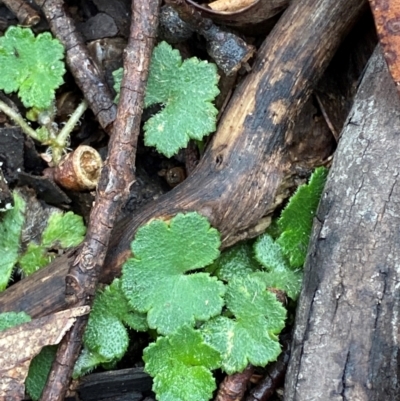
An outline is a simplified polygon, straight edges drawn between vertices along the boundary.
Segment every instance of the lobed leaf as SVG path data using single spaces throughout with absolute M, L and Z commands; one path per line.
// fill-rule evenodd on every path
M 158 401 L 208 401 L 212 396 L 212 392 L 216 389 L 215 381 L 209 369 L 217 369 L 220 365 L 220 356 L 217 351 L 205 343 L 201 333 L 187 326 L 182 326 L 176 332 L 166 337 L 159 337 L 155 343 L 149 345 L 144 351 L 145 370 L 154 378 L 153 386 L 153 390 L 157 395 Z
M 82 217 L 70 211 L 65 213 L 58 212 L 53 213 L 49 218 L 47 226 L 42 235 L 42 246 L 49 248 L 53 248 L 57 246 L 63 248 L 67 248 L 77 246 L 83 241 L 86 230 Z
M 134 257 L 129 259 L 123 267 L 122 288 L 131 306 L 139 312 L 148 313 L 147 318 L 149 327 L 156 329 L 162 334 L 170 334 L 182 325 L 194 325 L 197 320 L 204 321 L 220 313 L 223 305 L 223 297 L 225 290 L 223 283 L 206 273 L 194 273 L 187 275 L 183 274 L 192 270 L 201 268 L 211 263 L 219 254 L 220 237 L 218 231 L 210 227 L 206 218 L 193 212 L 185 214 L 177 214 L 169 223 L 159 220 L 154 220 L 139 229 L 131 246 Z
M 165 42 L 161 42 L 153 51 L 145 97 L 145 107 L 160 103 L 163 107 L 161 111 L 150 118 L 144 125 L 145 134 L 144 139 L 146 145 L 155 146 L 158 151 L 166 156 L 170 157 L 186 146 L 190 139 L 200 140 L 216 129 L 216 118 L 218 111 L 212 103 L 219 92 L 217 85 L 218 81 L 217 67 L 205 61 L 201 61 L 195 57 L 182 61 L 180 53 Z M 122 78 L 122 70 L 114 71 L 115 88 L 118 93 Z
M 229 281 L 235 277 L 245 277 L 259 269 L 259 266 L 253 255 L 253 247 L 248 243 L 243 243 L 233 246 L 225 251 L 209 266 L 205 270 L 210 273 L 217 276 L 220 280 Z
M 221 315 L 205 323 L 202 328 L 206 342 L 219 351 L 222 356 L 222 368 L 229 374 L 242 371 L 250 363 L 256 366 L 265 366 L 268 362 L 276 360 L 281 351 L 279 343 L 276 335 L 282 330 L 285 324 L 286 310 L 276 299 L 275 295 L 267 291 L 262 281 L 254 277 L 238 277 L 229 282 L 226 294 L 226 306 L 234 314 L 235 320 Z
M 0 38 L 0 88 L 7 93 L 17 92 L 25 107 L 36 107 L 40 109 L 44 109 L 49 107 L 54 99 L 55 95 L 55 91 L 63 82 L 63 77 L 65 70 L 63 61 L 64 49 L 62 45 L 57 39 L 53 39 L 50 33 L 46 32 L 35 37 L 30 28 L 24 28 L 15 26 L 11 26 L 6 32 L 4 36 Z
M 291 268 L 303 267 L 305 260 L 313 221 L 325 183 L 329 171 L 323 167 L 318 167 L 313 173 L 308 184 L 300 186 L 294 195 L 290 198 L 289 202 L 283 211 L 278 221 L 282 233 L 276 242 L 281 246 L 283 253 L 288 257 Z
M 18 259 L 20 240 L 21 233 L 25 218 L 24 216 L 25 208 L 25 202 L 20 195 L 14 192 L 14 208 L 7 211 L 1 214 L 0 218 L 2 218 L 0 226 L 0 247 L 1 251 L 0 268 L 0 291 L 3 291 L 6 287 L 10 279 L 14 265 L 15 265 Z

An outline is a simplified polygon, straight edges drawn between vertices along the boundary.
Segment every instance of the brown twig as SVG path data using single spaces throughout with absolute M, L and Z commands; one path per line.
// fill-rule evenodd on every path
M 28 26 L 34 26 L 40 21 L 40 17 L 39 13 L 23 0 L 2 0 L 5 6 L 16 16 L 19 21 L 21 25 Z
M 113 97 L 104 79 L 101 75 L 95 64 L 91 59 L 83 40 L 76 28 L 74 22 L 68 15 L 66 11 L 62 0 L 34 0 L 42 9 L 49 23 L 52 33 L 59 39 L 66 49 L 66 61 L 75 79 L 77 84 L 83 93 L 90 107 L 96 116 L 103 129 L 110 131 L 111 125 L 115 119 L 116 113 L 116 106 L 113 101 Z
M 120 99 L 117 114 L 109 144 L 109 155 L 103 168 L 96 196 L 96 200 L 91 212 L 87 235 L 71 267 L 66 279 L 66 298 L 69 303 L 75 305 L 90 305 L 93 299 L 98 279 L 105 257 L 112 229 L 120 208 L 125 202 L 128 196 L 130 186 L 134 181 L 134 170 L 137 140 L 139 134 L 145 87 L 147 79 L 151 54 L 154 44 L 158 20 L 159 0 L 134 0 L 132 4 L 132 18 L 130 36 L 124 57 L 124 76 L 121 87 Z M 81 338 L 87 319 L 79 319 L 69 334 L 63 341 L 56 357 L 49 380 L 40 400 L 62 400 L 70 378 L 73 367 L 81 346 Z
M 203 18 L 200 13 L 183 0 L 165 0 L 165 3 L 172 7 L 183 21 L 193 30 L 197 32 L 207 40 L 207 51 L 221 70 L 228 76 L 233 74 L 239 70 L 253 55 L 255 50 L 253 46 L 249 45 L 242 39 L 238 36 L 230 32 L 227 32 L 216 26 L 211 19 Z
M 248 397 L 247 395 L 246 401 L 267 401 L 273 394 L 279 385 L 281 385 L 285 376 L 286 371 L 290 356 L 290 344 L 291 338 L 288 336 L 283 342 L 282 352 L 278 358 L 276 362 L 270 364 L 267 369 L 266 373 L 264 377 L 250 393 Z

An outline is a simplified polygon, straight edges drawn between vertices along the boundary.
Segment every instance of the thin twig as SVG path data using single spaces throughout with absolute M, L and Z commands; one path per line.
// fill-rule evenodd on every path
M 42 9 L 49 23 L 52 33 L 59 39 L 66 49 L 66 61 L 78 85 L 88 102 L 89 106 L 96 116 L 103 129 L 109 131 L 116 115 L 116 106 L 113 101 L 113 97 L 104 78 L 90 57 L 87 49 L 81 36 L 75 26 L 74 22 L 67 14 L 62 0 L 34 0 Z
M 120 99 L 117 114 L 109 144 L 109 155 L 103 168 L 97 191 L 95 203 L 91 211 L 90 220 L 86 237 L 71 267 L 66 279 L 66 289 L 67 299 L 70 305 L 90 305 L 95 294 L 96 286 L 106 253 L 112 228 L 121 207 L 125 202 L 128 196 L 130 187 L 134 180 L 134 171 L 137 140 L 139 134 L 145 87 L 147 79 L 151 55 L 155 40 L 158 21 L 158 12 L 160 0 L 133 0 L 132 5 L 132 18 L 130 36 L 124 59 L 124 76 L 121 87 Z M 40 400 L 62 400 L 68 385 L 73 367 L 81 346 L 81 338 L 87 319 L 79 319 L 69 334 L 63 340 L 52 368 L 52 372 Z
M 23 0 L 2 0 L 5 6 L 16 16 L 19 21 L 21 25 L 28 26 L 33 26 L 40 22 L 40 17 L 39 13 Z

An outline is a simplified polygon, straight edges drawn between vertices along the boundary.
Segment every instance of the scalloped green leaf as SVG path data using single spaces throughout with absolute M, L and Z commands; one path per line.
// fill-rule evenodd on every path
M 49 374 L 51 369 L 51 367 L 57 351 L 57 346 L 47 346 L 43 347 L 39 354 L 33 358 L 30 364 L 29 369 L 28 375 L 25 382 L 26 390 L 30 397 L 35 401 L 39 400 L 41 396 Z
M 123 267 L 122 288 L 131 306 L 139 312 L 148 313 L 147 319 L 150 328 L 156 329 L 161 334 L 168 334 L 185 324 L 193 326 L 197 320 L 204 321 L 220 313 L 223 305 L 223 297 L 225 290 L 223 283 L 206 273 L 198 272 L 190 274 L 184 274 L 192 270 L 201 268 L 213 262 L 219 254 L 220 238 L 218 231 L 211 227 L 207 219 L 194 212 L 184 214 L 178 214 L 168 222 L 160 220 L 154 220 L 139 229 L 131 246 L 134 257 L 129 259 Z
M 277 335 L 285 326 L 286 310 L 277 300 L 275 295 L 266 290 L 263 282 L 255 277 L 238 277 L 229 282 L 226 294 L 226 305 L 236 318 L 232 319 L 224 316 L 220 316 L 205 323 L 202 328 L 206 343 L 212 346 L 222 354 L 222 369 L 229 374 L 243 371 L 249 363 L 258 366 L 264 366 L 269 362 L 276 360 L 281 351 Z
M 111 361 L 120 359 L 125 353 L 128 347 L 129 341 L 127 330 L 121 322 L 116 316 L 106 315 L 97 315 L 95 320 L 90 315 L 89 320 L 92 318 L 92 322 L 87 327 L 84 336 L 84 342 L 86 347 L 91 351 L 98 354 L 106 360 L 104 361 Z
M 100 365 L 109 361 L 100 355 L 87 349 L 88 348 L 84 347 L 75 364 L 72 376 L 75 379 L 80 377 L 91 372 L 95 368 Z
M 114 316 L 124 324 L 138 331 L 148 331 L 147 319 L 146 315 L 133 310 L 123 292 L 121 288 L 121 279 L 114 279 L 111 285 L 107 286 L 102 290 L 97 292 L 93 305 L 91 314 L 89 320 L 88 325 L 92 324 L 93 320 L 97 318 L 97 316 Z
M 313 221 L 326 180 L 328 171 L 325 167 L 318 167 L 312 174 L 308 184 L 300 186 L 290 200 L 279 218 L 278 223 L 282 233 L 276 241 L 281 247 L 284 254 L 288 257 L 290 266 L 294 268 L 302 267 L 305 261 L 307 250 L 312 228 Z
M 301 269 L 296 270 L 290 269 L 285 269 L 283 270 L 261 271 L 252 273 L 250 277 L 256 277 L 261 280 L 264 284 L 265 288 L 270 289 L 277 289 L 285 292 L 289 298 L 296 301 L 300 293 L 302 284 L 303 272 Z
M 269 270 L 284 270 L 289 266 L 285 258 L 281 248 L 279 244 L 277 244 L 269 234 L 264 234 L 259 236 L 254 244 L 254 251 L 256 260 L 262 265 Z
M 24 312 L 2 312 L 4 313 L 0 313 L 0 331 L 7 330 L 7 329 L 27 322 L 31 321 L 31 317 L 27 314 Z
M 154 378 L 153 386 L 153 390 L 156 394 L 159 401 L 208 401 L 216 387 L 215 381 L 210 370 L 220 367 L 220 356 L 217 351 L 205 343 L 201 333 L 187 326 L 182 326 L 176 332 L 166 337 L 159 337 L 156 342 L 149 345 L 144 351 L 145 370 Z
M 144 139 L 146 146 L 155 146 L 158 151 L 166 156 L 170 157 L 186 146 L 190 139 L 200 140 L 216 129 L 216 119 L 218 111 L 212 103 L 219 92 L 217 85 L 219 79 L 216 65 L 198 59 L 194 57 L 183 61 L 180 53 L 165 42 L 161 42 L 153 51 L 145 97 L 145 108 L 158 103 L 163 105 L 162 110 L 153 116 L 145 123 L 144 128 L 145 134 Z M 122 76 L 122 72 L 120 70 L 114 73 L 115 88 L 118 92 Z
M 47 32 L 40 34 L 35 37 L 31 30 L 32 29 L 15 26 L 11 26 L 6 32 L 4 36 L 0 38 L 0 88 L 7 93 L 17 92 L 25 107 L 36 107 L 42 109 L 48 108 L 51 104 L 55 97 L 55 91 L 63 82 L 63 76 L 65 72 L 64 62 L 62 60 L 64 56 L 64 49 L 61 43 L 56 39 L 52 38 L 51 34 Z
M 6 287 L 10 279 L 14 265 L 16 264 L 18 257 L 21 233 L 25 218 L 24 215 L 26 205 L 21 196 L 14 192 L 14 208 L 6 211 L 0 215 L 0 247 L 1 251 L 0 268 L 0 291 L 3 291 Z
M 53 248 L 60 245 L 63 248 L 73 247 L 79 245 L 83 240 L 86 232 L 86 228 L 82 217 L 73 213 L 70 211 L 65 213 L 57 212 L 50 215 L 47 226 L 42 235 L 41 245 L 47 248 Z
M 229 281 L 235 277 L 245 277 L 259 269 L 259 266 L 253 255 L 253 247 L 248 243 L 243 243 L 234 246 L 221 253 L 221 255 L 209 266 L 205 270 L 210 273 L 217 276 L 220 280 Z
M 96 294 L 92 309 L 84 336 L 84 344 L 88 351 L 82 358 L 77 369 L 80 372 L 85 372 L 93 367 L 93 365 L 118 361 L 126 352 L 129 342 L 128 332 L 124 325 L 126 325 L 137 330 L 144 331 L 148 330 L 146 315 L 133 311 L 121 290 L 119 279 L 115 279 L 111 285 L 107 286 Z

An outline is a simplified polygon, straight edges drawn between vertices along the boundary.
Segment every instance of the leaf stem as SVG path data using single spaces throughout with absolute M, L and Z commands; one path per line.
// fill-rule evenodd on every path
M 20 126 L 24 133 L 28 135 L 34 139 L 35 140 L 41 142 L 40 138 L 36 131 L 27 123 L 20 113 L 19 113 L 12 108 L 7 105 L 6 103 L 1 100 L 0 101 L 0 110 L 13 120 L 14 122 Z
M 59 133 L 55 141 L 56 144 L 64 148 L 66 145 L 67 140 L 70 134 L 81 117 L 86 110 L 88 106 L 88 102 L 84 99 L 78 106 L 73 113 L 69 119 Z

